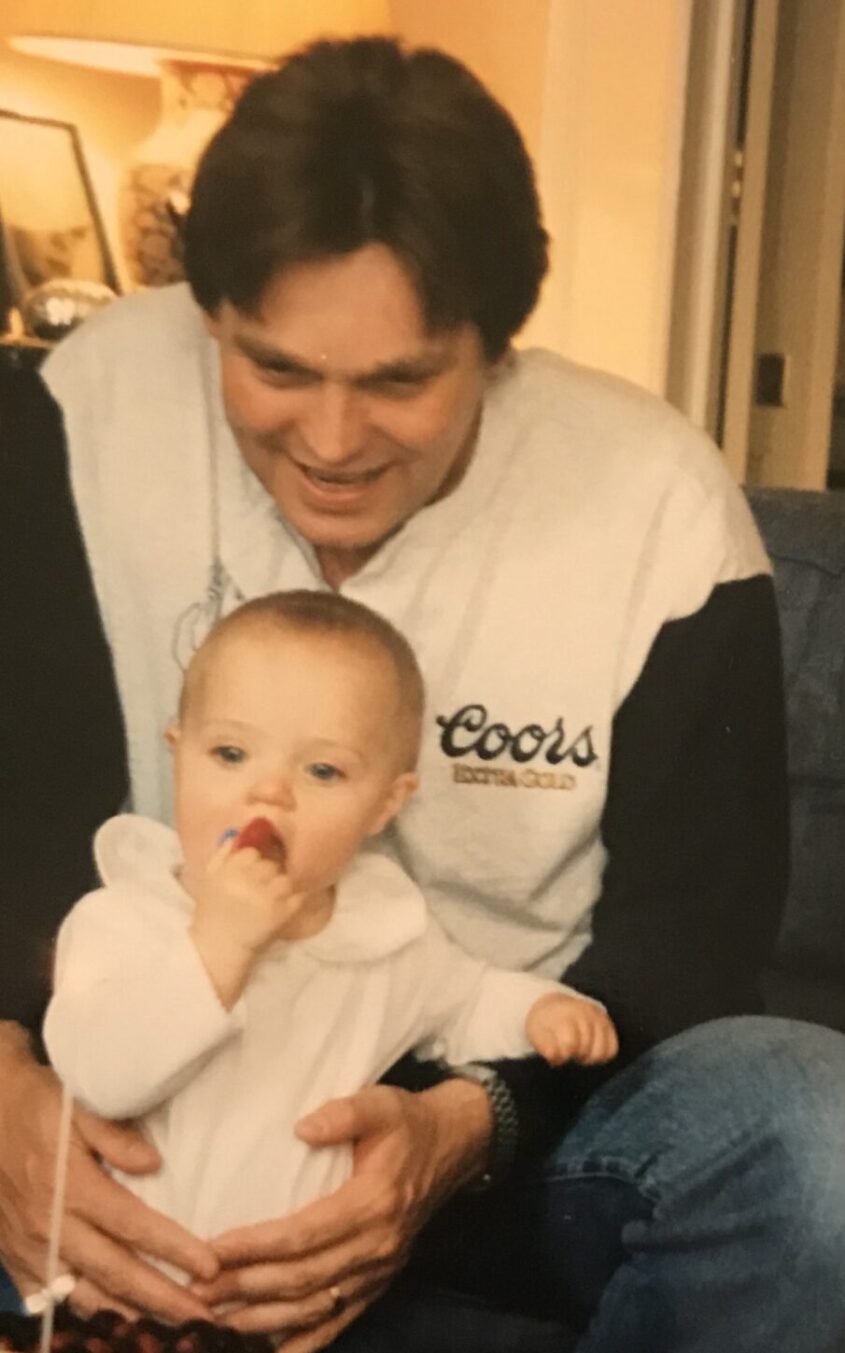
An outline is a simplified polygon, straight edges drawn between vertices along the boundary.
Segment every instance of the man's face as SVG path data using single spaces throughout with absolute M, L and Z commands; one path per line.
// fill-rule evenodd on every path
M 284 269 L 268 286 L 255 313 L 242 312 L 225 301 L 207 322 L 220 347 L 223 394 L 227 415 L 244 458 L 292 526 L 315 547 L 327 580 L 335 586 L 358 569 L 386 538 L 422 507 L 456 486 L 472 454 L 487 371 L 480 335 L 471 323 L 437 334 L 428 333 L 414 286 L 389 248 L 371 243 L 354 253 Z
M 169 730 L 175 769 L 175 820 L 184 856 L 186 887 L 202 875 L 224 832 L 242 830 L 254 817 L 268 818 L 284 847 L 287 871 L 296 889 L 317 896 L 332 887 L 365 838 L 380 831 L 416 785 L 416 777 L 397 762 L 397 730 L 404 729 L 401 693 L 390 658 L 367 645 L 336 636 L 306 636 L 257 628 L 229 634 L 215 646 L 189 695 L 180 725 Z

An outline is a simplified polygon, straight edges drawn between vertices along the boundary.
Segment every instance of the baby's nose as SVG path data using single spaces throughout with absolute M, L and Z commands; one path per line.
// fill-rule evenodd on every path
M 250 796 L 252 803 L 261 803 L 287 810 L 292 809 L 295 805 L 295 800 L 291 778 L 286 774 L 281 772 L 265 774 L 253 784 Z

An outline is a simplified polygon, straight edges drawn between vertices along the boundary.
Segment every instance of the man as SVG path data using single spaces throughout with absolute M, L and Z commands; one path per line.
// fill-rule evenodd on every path
M 831 1032 L 741 1016 L 760 1009 L 753 976 L 773 939 L 785 884 L 785 782 L 776 616 L 767 563 L 742 499 L 707 441 L 654 399 L 544 354 L 515 356 L 509 343 L 535 302 L 546 261 L 531 168 L 512 122 L 465 70 L 439 53 L 405 53 L 387 39 L 317 44 L 255 82 L 202 159 L 186 233 L 189 285 L 117 304 L 57 350 L 46 371 L 68 429 L 75 497 L 122 699 L 135 808 L 169 814 L 160 731 L 174 709 L 180 666 L 211 621 L 241 598 L 279 587 L 333 587 L 382 611 L 414 644 L 430 691 L 419 794 L 393 844 L 454 937 L 478 953 L 566 979 L 605 1002 L 620 1032 L 621 1056 L 605 1070 L 544 1070 L 532 1061 L 463 1068 L 416 1093 L 385 1084 L 326 1106 L 299 1126 L 311 1144 L 355 1141 L 356 1172 L 344 1189 L 299 1214 L 214 1241 L 220 1275 L 180 1293 L 119 1243 L 208 1272 L 210 1248 L 171 1230 L 95 1175 L 83 1144 L 70 1179 L 64 1262 L 79 1277 L 73 1300 L 82 1310 L 116 1301 L 178 1317 L 227 1302 L 240 1329 L 285 1330 L 292 1353 L 323 1347 L 386 1288 L 432 1213 L 452 1195 L 411 1256 L 416 1326 L 397 1315 L 403 1343 L 430 1348 L 439 1310 L 430 1283 L 534 1313 L 538 1348 L 552 1318 L 583 1334 L 578 1351 L 837 1350 L 845 1336 L 845 1170 L 838 1138 L 845 1104 L 845 1043 Z M 0 1251 L 18 1279 L 33 1274 L 38 1243 L 16 1239 L 45 1225 L 25 1189 L 0 1230 Z M 365 1318 L 368 1338 L 396 1347 L 392 1297 Z M 81 1119 L 84 1142 L 125 1168 L 103 1125 Z M 10 1174 L 21 1157 L 19 1120 L 11 1118 L 0 1160 Z M 130 1135 L 119 1148 L 143 1170 L 153 1163 Z M 17 1044 L 14 1086 L 36 1075 Z M 783 1247 L 791 1252 L 791 1282 L 781 1277 Z

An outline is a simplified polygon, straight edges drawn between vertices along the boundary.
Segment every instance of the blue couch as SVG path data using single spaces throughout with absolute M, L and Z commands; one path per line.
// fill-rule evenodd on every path
M 773 563 L 781 621 L 787 707 L 791 796 L 791 881 L 785 914 L 774 959 L 763 980 L 768 1011 L 813 1021 L 845 1031 L 845 492 L 819 493 L 778 489 L 750 491 L 750 502 Z

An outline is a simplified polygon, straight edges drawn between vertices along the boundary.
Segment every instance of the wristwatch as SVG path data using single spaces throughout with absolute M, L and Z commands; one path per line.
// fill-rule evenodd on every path
M 492 1067 L 479 1063 L 472 1062 L 461 1065 L 448 1067 L 451 1077 L 474 1081 L 484 1088 L 488 1096 L 492 1114 L 492 1132 L 486 1168 L 480 1178 L 473 1181 L 468 1187 L 468 1191 L 480 1192 L 502 1182 L 510 1172 L 517 1150 L 519 1121 L 515 1100 L 507 1083 Z

